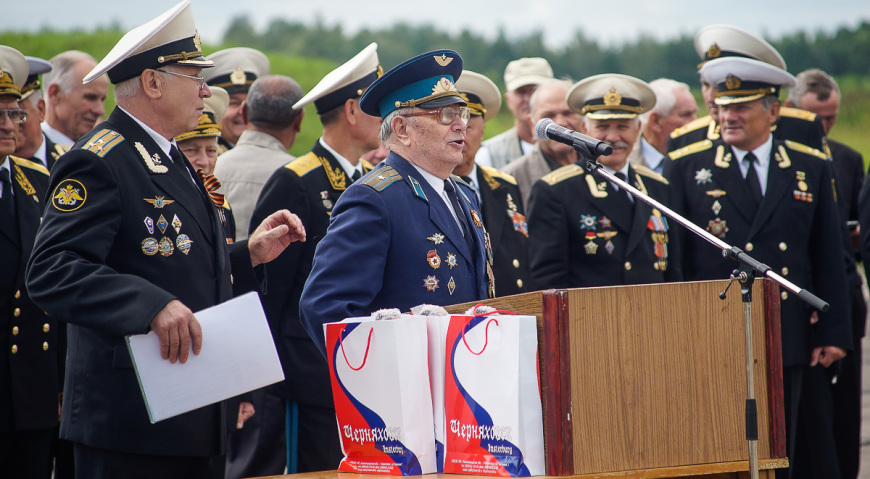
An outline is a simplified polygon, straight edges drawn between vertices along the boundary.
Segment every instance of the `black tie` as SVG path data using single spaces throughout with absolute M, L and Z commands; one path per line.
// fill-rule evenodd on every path
M 630 193 L 624 188 L 620 187 L 620 191 L 622 192 L 624 198 L 628 204 L 633 206 L 633 200 Z M 627 182 L 627 178 L 625 174 L 620 171 L 613 174 L 623 182 Z
M 2 184 L 2 197 L 0 197 L 0 203 L 7 212 L 14 214 L 14 200 L 12 188 L 12 184 L 10 180 L 10 171 L 4 168 L 0 168 L 0 184 Z
M 470 252 L 474 252 L 471 232 L 466 221 L 464 211 L 461 206 L 455 189 L 452 182 L 449 180 L 444 180 L 444 188 L 456 214 L 460 229 L 464 236 Z
M 473 183 L 471 177 L 467 176 L 461 176 L 461 179 L 471 186 L 473 186 Z
M 352 176 L 351 177 L 352 182 L 356 182 L 357 181 L 361 178 L 362 174 L 360 170 L 354 170 L 354 172 Z
M 746 177 L 746 181 L 749 187 L 751 193 L 756 203 L 759 204 L 763 196 L 759 178 L 755 166 L 758 161 L 757 158 L 751 151 L 744 156 L 744 160 L 748 162 L 749 166 Z

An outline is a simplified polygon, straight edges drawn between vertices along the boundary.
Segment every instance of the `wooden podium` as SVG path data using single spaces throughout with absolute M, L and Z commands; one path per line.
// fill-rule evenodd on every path
M 708 281 L 631 286 L 554 290 L 497 298 L 486 303 L 498 308 L 538 316 L 542 397 L 544 406 L 545 445 L 548 476 L 660 478 L 675 477 L 748 477 L 748 449 L 745 432 L 746 369 L 743 312 L 739 284 L 735 284 L 724 301 L 718 298 L 728 281 Z M 783 405 L 778 285 L 766 280 L 756 280 L 753 289 L 752 318 L 761 477 L 773 477 L 773 469 L 787 467 Z M 463 312 L 470 304 L 447 307 L 451 313 Z

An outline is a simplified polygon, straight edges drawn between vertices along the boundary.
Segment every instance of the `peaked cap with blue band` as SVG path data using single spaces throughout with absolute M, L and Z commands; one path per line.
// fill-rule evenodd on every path
M 398 108 L 413 107 L 432 109 L 452 104 L 466 104 L 454 84 L 461 74 L 463 64 L 461 56 L 453 50 L 436 50 L 419 55 L 404 62 L 391 69 L 375 81 L 361 97 L 360 106 L 365 113 L 382 118 Z

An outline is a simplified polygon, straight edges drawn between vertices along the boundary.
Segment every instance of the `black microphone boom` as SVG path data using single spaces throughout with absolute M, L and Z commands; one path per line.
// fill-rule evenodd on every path
M 581 148 L 598 156 L 607 156 L 613 153 L 612 147 L 605 142 L 564 127 L 558 125 L 549 118 L 544 118 L 537 123 L 535 128 L 537 137 L 542 140 L 551 140 L 572 146 L 576 148 Z

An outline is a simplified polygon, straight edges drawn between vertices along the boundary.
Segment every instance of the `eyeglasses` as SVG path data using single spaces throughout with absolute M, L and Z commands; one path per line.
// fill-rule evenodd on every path
M 421 116 L 437 115 L 439 123 L 446 125 L 452 124 L 457 115 L 466 126 L 470 116 L 470 110 L 466 107 L 461 107 L 450 105 L 435 109 L 421 112 L 409 113 L 400 116 L 408 117 Z
M 22 109 L 0 109 L 0 124 L 5 123 L 7 116 L 13 124 L 20 124 L 25 122 L 27 118 L 27 112 Z
M 198 76 L 187 75 L 171 71 L 157 69 L 156 71 L 172 75 L 188 78 L 200 82 L 199 89 L 202 90 L 206 85 L 206 81 L 204 77 Z

